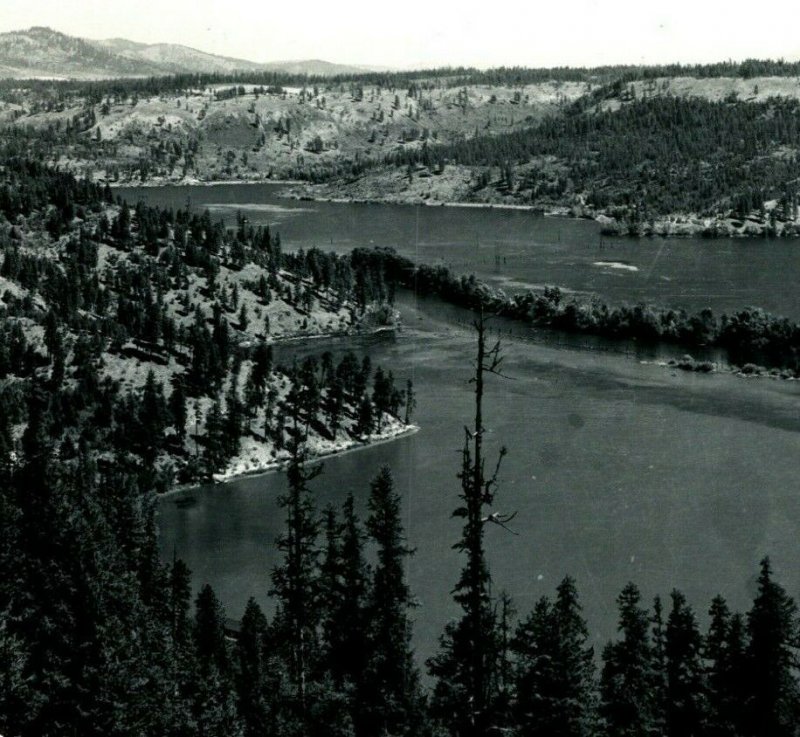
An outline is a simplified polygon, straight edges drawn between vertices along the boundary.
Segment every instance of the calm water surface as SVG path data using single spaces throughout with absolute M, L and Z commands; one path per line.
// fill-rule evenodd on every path
M 729 311 L 753 305 L 800 320 L 800 295 L 795 287 L 800 281 L 800 240 L 688 239 L 601 239 L 599 226 L 595 222 L 545 217 L 527 211 L 467 208 L 300 202 L 278 198 L 282 186 L 260 184 L 201 187 L 123 188 L 115 191 L 132 202 L 143 200 L 176 208 L 189 204 L 199 209 L 208 208 L 213 216 L 233 223 L 238 209 L 254 224 L 269 224 L 279 231 L 286 248 L 316 247 L 343 252 L 357 246 L 389 246 L 422 262 L 446 264 L 457 272 L 475 273 L 510 291 L 551 284 L 586 293 L 595 293 L 614 302 L 648 301 L 695 310 L 710 307 L 717 311 Z
M 637 582 L 647 598 L 679 586 L 702 614 L 715 594 L 723 593 L 734 607 L 747 607 L 759 558 L 768 552 L 790 593 L 800 595 L 800 412 L 797 383 L 690 374 L 639 363 L 636 357 L 558 348 L 505 337 L 508 380 L 491 380 L 486 405 L 490 450 L 508 445 L 496 509 L 517 512 L 512 534 L 492 528 L 487 537 L 496 588 L 509 590 L 523 614 L 567 573 L 576 577 L 592 634 L 599 646 L 614 634 L 616 594 L 629 579 Z M 239 206 L 253 222 L 276 224 L 287 247 L 319 246 L 343 250 L 359 245 L 390 245 L 431 262 L 440 260 L 509 285 L 553 283 L 621 300 L 647 299 L 696 309 L 708 305 L 719 311 L 753 303 L 800 318 L 794 287 L 800 272 L 796 242 L 617 240 L 601 248 L 594 223 L 544 218 L 522 212 L 289 202 L 275 198 L 275 187 L 240 185 L 203 188 L 142 189 L 129 194 L 175 207 L 190 201 L 231 218 Z M 355 348 L 393 370 L 398 380 L 413 379 L 419 402 L 415 418 L 422 429 L 406 439 L 326 460 L 324 474 L 313 482 L 319 505 L 338 504 L 352 490 L 363 509 L 369 481 L 383 464 L 391 465 L 403 502 L 409 541 L 418 551 L 408 565 L 409 581 L 417 599 L 415 643 L 421 658 L 431 654 L 445 622 L 455 614 L 449 595 L 461 562 L 451 547 L 460 529 L 449 513 L 455 505 L 462 429 L 472 412 L 469 378 L 474 341 L 457 309 L 405 299 L 403 306 L 405 329 L 393 340 L 359 342 Z M 286 484 L 280 473 L 197 490 L 194 506 L 177 506 L 174 498 L 161 501 L 160 518 L 163 554 L 179 553 L 193 569 L 195 587 L 211 582 L 235 618 L 251 594 L 268 608 L 269 573 L 277 561 L 273 542 L 284 524 L 275 500 Z M 625 262 L 639 271 L 594 266 L 599 259 Z
M 493 528 L 487 536 L 496 587 L 508 590 L 524 613 L 567 573 L 576 576 L 593 635 L 599 645 L 614 634 L 615 596 L 628 580 L 636 580 L 647 597 L 680 587 L 701 610 L 721 591 L 735 607 L 746 607 L 759 557 L 771 553 L 782 579 L 793 592 L 800 592 L 800 498 L 797 481 L 800 423 L 796 383 L 680 373 L 613 355 L 558 349 L 507 339 L 507 380 L 492 379 L 486 406 L 490 448 L 509 447 L 496 509 L 519 512 L 513 524 L 516 536 Z M 422 430 L 410 438 L 326 460 L 324 474 L 313 482 L 319 505 L 339 504 L 351 490 L 363 508 L 370 480 L 384 463 L 392 467 L 404 503 L 405 525 L 416 552 L 407 570 L 417 600 L 415 642 L 421 657 L 432 654 L 444 623 L 455 614 L 449 595 L 461 563 L 451 547 L 460 529 L 449 513 L 455 505 L 460 442 L 472 409 L 467 359 L 474 345 L 469 331 L 452 322 L 439 321 L 423 311 L 423 316 L 406 308 L 407 329 L 396 339 L 367 347 L 374 363 L 391 366 L 398 378 L 412 377 L 420 399 L 416 419 Z M 208 581 L 217 589 L 232 616 L 239 616 L 250 594 L 268 607 L 269 572 L 278 560 L 273 544 L 284 522 L 275 500 L 286 484 L 280 473 L 199 490 L 191 508 L 164 499 L 161 508 L 162 545 L 166 556 L 175 550 L 194 569 L 196 586 Z

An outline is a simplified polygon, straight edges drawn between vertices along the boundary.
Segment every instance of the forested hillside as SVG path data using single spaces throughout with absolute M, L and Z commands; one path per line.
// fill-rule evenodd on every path
M 349 260 L 315 252 L 284 255 L 278 234 L 251 228 L 242 219 L 234 233 L 202 215 L 115 204 L 110 191 L 24 160 L 9 157 L 4 161 L 0 197 L 2 261 L 0 265 L 0 436 L 5 451 L 15 448 L 34 415 L 67 460 L 87 451 L 100 464 L 135 463 L 162 490 L 179 481 L 261 470 L 288 458 L 287 442 L 296 421 L 307 429 L 309 448 L 319 455 L 404 430 L 406 387 L 396 388 L 391 373 L 348 356 L 336 363 L 330 354 L 283 367 L 274 365 L 273 346 L 285 339 L 350 333 L 390 325 L 395 317 L 381 276 L 353 267 Z
M 704 67 L 608 68 L 593 70 L 441 70 L 392 74 L 378 73 L 328 78 L 252 72 L 235 75 L 193 75 L 87 83 L 19 82 L 0 85 L 0 119 L 20 152 L 33 153 L 62 168 L 109 182 L 142 183 L 295 179 L 310 183 L 292 190 L 295 196 L 405 202 L 467 202 L 522 205 L 601 219 L 608 234 L 794 235 L 798 231 L 796 198 L 797 123 L 800 86 L 794 64 L 755 62 Z
M 582 98 L 563 115 L 548 118 L 534 128 L 494 137 L 481 137 L 427 151 L 405 151 L 388 160 L 396 166 L 410 167 L 421 164 L 440 169 L 446 161 L 482 170 L 475 187 L 479 190 L 493 185 L 517 200 L 534 202 L 549 197 L 553 203 L 565 197 L 596 211 L 620 212 L 632 232 L 640 232 L 657 217 L 671 212 L 730 215 L 742 221 L 755 213 L 764 221 L 766 200 L 778 200 L 768 215 L 774 231 L 777 222 L 791 221 L 793 235 L 797 211 L 798 99 L 772 98 L 764 102 L 740 102 L 735 96 L 721 101 L 657 94 L 637 99 L 632 94 L 613 108 L 602 104 L 610 98 Z
M 160 90 L 141 83 L 107 83 L 78 87 L 36 84 L 20 88 L 18 83 L 0 93 L 0 119 L 14 126 L 8 134 L 32 140 L 30 145 L 41 146 L 53 162 L 72 171 L 120 182 L 288 178 L 318 180 L 350 175 L 363 169 L 365 162 L 385 156 L 387 152 L 441 142 L 448 143 L 477 133 L 492 134 L 519 128 L 586 92 L 587 84 L 574 82 L 544 82 L 515 88 L 484 85 L 471 88 L 441 87 L 425 81 L 404 87 L 376 85 L 368 87 L 358 80 L 307 83 L 301 78 L 294 84 L 207 84 L 187 76 L 184 88 Z
M 722 592 L 710 601 L 691 601 L 677 588 L 650 599 L 632 581 L 616 596 L 617 630 L 611 641 L 599 643 L 582 611 L 580 589 L 599 582 L 557 573 L 561 582 L 533 601 L 545 583 L 536 554 L 514 562 L 535 581 L 515 603 L 492 573 L 499 535 L 536 535 L 513 506 L 537 476 L 504 485 L 505 455 L 539 448 L 504 447 L 491 417 L 507 374 L 502 345 L 489 337 L 487 313 L 552 330 L 726 350 L 732 363 L 759 362 L 787 379 L 800 377 L 800 325 L 752 308 L 725 315 L 603 302 L 550 287 L 509 296 L 440 266 L 418 265 L 388 249 L 356 249 L 346 255 L 287 249 L 275 229 L 253 227 L 241 214 L 230 229 L 191 209 L 170 210 L 116 200 L 111 183 L 294 177 L 305 181 L 296 195 L 522 204 L 602 217 L 608 231 L 638 235 L 669 230 L 789 236 L 798 228 L 795 168 L 798 148 L 796 65 L 752 62 L 693 69 L 455 70 L 321 80 L 277 75 L 189 76 L 91 83 L 3 83 L 0 141 L 0 736 L 15 737 L 797 737 L 800 720 L 800 613 L 766 556 L 747 583 L 749 609 L 734 612 Z M 410 287 L 470 309 L 476 348 L 465 356 L 463 341 L 436 345 L 469 367 L 466 413 L 451 440 L 456 452 L 431 461 L 452 465 L 451 483 L 435 484 L 420 471 L 408 479 L 415 504 L 434 493 L 453 501 L 448 513 L 427 528 L 459 558 L 453 579 L 429 582 L 450 596 L 436 651 L 424 662 L 414 651 L 416 597 L 407 577 L 416 542 L 389 467 L 336 492 L 338 504 L 321 509 L 316 492 L 327 480 L 317 456 L 410 432 L 416 394 L 412 382 L 345 349 L 305 358 L 313 340 L 392 330 L 395 290 Z M 261 541 L 278 551 L 276 566 L 255 573 L 245 611 L 226 612 L 215 590 L 160 546 L 156 512 L 160 492 L 275 466 L 286 476 L 277 504 L 284 521 L 276 538 Z M 588 463 L 589 495 L 614 524 L 640 524 L 606 494 Z M 566 394 L 556 362 L 537 383 L 537 413 L 547 394 Z M 541 422 L 551 454 L 572 455 L 587 433 L 568 445 Z M 758 524 L 743 537 L 746 557 L 773 541 Z M 634 395 L 635 384 L 606 378 L 599 393 Z M 729 454 L 716 462 L 740 464 L 748 484 L 760 484 L 748 461 Z M 764 488 L 765 520 L 788 520 Z M 756 460 L 768 459 L 753 423 L 746 424 Z M 619 557 L 646 576 L 647 566 L 616 542 Z M 714 498 L 750 513 L 732 487 Z M 684 432 L 658 405 L 670 433 Z M 552 504 L 543 483 L 533 504 Z M 512 389 L 505 407 L 526 407 Z M 593 377 L 579 364 L 580 389 Z M 784 392 L 768 400 L 784 412 Z M 659 470 L 672 462 L 658 447 Z M 699 538 L 687 557 L 704 552 Z

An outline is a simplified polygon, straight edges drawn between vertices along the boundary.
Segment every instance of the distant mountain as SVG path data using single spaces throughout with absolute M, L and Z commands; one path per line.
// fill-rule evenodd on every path
M 281 61 L 261 64 L 247 60 L 215 55 L 185 46 L 165 43 L 153 44 L 140 43 L 121 38 L 93 40 L 70 36 L 46 27 L 33 27 L 27 30 L 0 33 L 0 78 L 66 78 L 85 79 L 146 76 L 204 72 L 223 73 L 238 71 L 280 71 L 295 74 L 323 75 L 352 74 L 369 71 L 373 68 L 337 64 L 321 60 Z
M 98 41 L 87 41 L 92 45 L 133 61 L 137 61 L 146 64 L 155 64 L 174 73 L 189 72 L 227 72 L 247 70 L 262 70 L 264 65 L 246 60 L 214 55 L 182 45 L 162 43 L 156 44 L 145 44 L 118 38 Z
M 298 60 L 294 61 L 282 61 L 265 63 L 260 67 L 272 71 L 278 71 L 293 74 L 304 74 L 318 76 L 328 76 L 358 74 L 373 71 L 387 71 L 387 67 L 378 67 L 356 66 L 334 63 L 322 60 Z
M 0 34 L 0 77 L 28 78 L 34 77 L 81 78 L 95 78 L 125 76 L 145 76 L 166 73 L 162 66 L 138 59 L 130 59 L 83 39 L 66 35 L 46 27 L 33 27 L 27 30 L 9 32 Z

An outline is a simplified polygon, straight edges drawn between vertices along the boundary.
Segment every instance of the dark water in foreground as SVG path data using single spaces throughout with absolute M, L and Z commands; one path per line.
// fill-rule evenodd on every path
M 716 593 L 723 593 L 734 607 L 747 607 L 760 557 L 769 552 L 780 577 L 794 595 L 800 594 L 800 490 L 797 479 L 800 440 L 797 383 L 675 372 L 614 354 L 560 349 L 511 339 L 506 341 L 508 380 L 491 379 L 486 405 L 490 450 L 508 444 L 497 510 L 519 512 L 513 523 L 517 536 L 492 528 L 487 537 L 496 588 L 509 590 L 523 615 L 567 573 L 576 577 L 592 633 L 599 646 L 615 633 L 615 596 L 629 579 L 638 582 L 647 598 L 679 586 L 702 612 Z M 421 657 L 431 655 L 445 623 L 455 613 L 449 595 L 461 562 L 451 547 L 459 532 L 458 522 L 450 518 L 458 486 L 456 478 L 463 427 L 472 413 L 468 362 L 475 342 L 468 330 L 431 303 L 404 307 L 406 328 L 396 339 L 360 346 L 376 363 L 391 367 L 398 378 L 412 377 L 419 396 L 419 433 L 405 439 L 325 461 L 325 473 L 314 482 L 319 505 L 338 504 L 351 489 L 363 506 L 370 481 L 382 464 L 390 464 L 404 502 L 405 525 L 416 552 L 408 567 L 409 582 L 418 599 L 414 642 Z M 198 490 L 194 506 L 180 507 L 170 498 L 162 501 L 160 523 L 165 556 L 176 550 L 195 572 L 195 584 L 213 583 L 232 616 L 239 616 L 250 594 L 265 603 L 282 517 L 274 500 L 285 484 L 282 475 L 274 474 Z
M 718 312 L 756 306 L 800 320 L 800 240 L 690 239 L 601 239 L 599 226 L 595 222 L 545 217 L 527 211 L 491 209 L 298 202 L 279 198 L 280 185 L 258 184 L 202 187 L 124 188 L 115 191 L 132 202 L 142 200 L 175 208 L 190 204 L 198 208 L 208 207 L 213 217 L 233 222 L 238 209 L 254 224 L 269 224 L 278 230 L 287 248 L 314 247 L 345 252 L 356 246 L 390 246 L 422 262 L 446 264 L 459 273 L 475 273 L 510 291 L 551 284 L 582 292 L 595 293 L 612 302 L 646 301 L 698 310 L 708 306 Z

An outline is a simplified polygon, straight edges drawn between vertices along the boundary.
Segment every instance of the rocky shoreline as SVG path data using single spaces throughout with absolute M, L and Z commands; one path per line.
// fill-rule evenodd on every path
M 636 221 L 609 210 L 596 210 L 580 203 L 521 203 L 510 197 L 476 200 L 457 197 L 464 192 L 449 186 L 420 193 L 417 188 L 381 192 L 364 185 L 362 180 L 356 194 L 349 193 L 343 184 L 311 185 L 305 183 L 282 192 L 284 198 L 305 201 L 362 204 L 381 204 L 499 209 L 532 211 L 549 217 L 595 220 L 601 227 L 601 235 L 605 237 L 726 238 L 800 237 L 800 220 L 788 221 L 771 217 L 768 211 L 765 217 L 754 215 L 744 218 L 722 215 L 710 217 L 689 213 L 673 213 L 645 220 Z
M 140 181 L 108 182 L 112 188 L 132 187 L 191 186 L 212 187 L 226 185 L 265 184 L 283 185 L 289 188 L 279 195 L 289 200 L 349 204 L 399 205 L 531 211 L 544 216 L 594 220 L 600 225 L 602 237 L 621 238 L 660 237 L 665 238 L 792 238 L 800 236 L 800 218 L 794 221 L 751 215 L 745 218 L 719 215 L 711 217 L 688 213 L 673 213 L 644 220 L 635 220 L 580 204 L 560 203 L 521 203 L 508 196 L 478 200 L 462 198 L 465 192 L 450 181 L 440 189 L 430 189 L 424 192 L 412 186 L 406 189 L 389 188 L 385 189 L 360 182 L 358 187 L 338 183 L 317 185 L 295 180 L 264 178 L 259 179 L 202 180 L 195 178 L 173 179 L 167 180 L 156 178 Z

